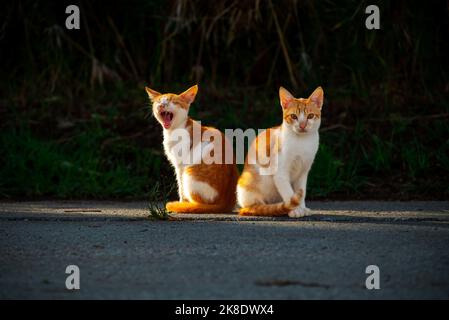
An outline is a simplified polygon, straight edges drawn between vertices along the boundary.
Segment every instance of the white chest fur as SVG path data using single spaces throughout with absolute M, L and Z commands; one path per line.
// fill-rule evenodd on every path
M 282 141 L 279 163 L 281 167 L 281 170 L 287 170 L 290 177 L 294 180 L 304 172 L 308 172 L 312 165 L 319 146 L 319 132 L 302 135 L 295 134 L 289 130 L 291 132 L 282 132 Z
M 218 195 L 217 191 L 206 182 L 198 180 L 194 177 L 185 173 L 185 168 L 191 165 L 200 164 L 201 160 L 203 156 L 202 152 L 208 152 L 209 142 L 195 143 L 195 138 L 191 144 L 192 138 L 186 128 L 178 128 L 175 130 L 164 130 L 164 141 L 163 143 L 166 156 L 175 169 L 178 186 L 178 190 L 180 201 L 187 201 L 194 202 L 193 195 L 200 195 L 205 202 L 212 202 L 216 199 Z
M 168 159 L 175 168 L 181 168 L 190 162 L 190 155 L 191 139 L 189 134 L 187 130 L 183 128 L 178 128 L 174 130 L 164 130 L 163 133 L 164 139 L 163 144 L 165 153 Z

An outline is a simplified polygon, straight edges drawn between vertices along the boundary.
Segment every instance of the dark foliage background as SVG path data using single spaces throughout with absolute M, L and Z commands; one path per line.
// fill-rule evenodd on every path
M 281 123 L 281 113 L 277 96 L 278 87 L 282 84 L 298 96 L 306 97 L 318 84 L 324 87 L 326 99 L 321 134 L 321 145 L 310 180 L 309 195 L 313 198 L 443 199 L 449 195 L 449 76 L 448 72 L 449 6 L 447 1 L 325 1 L 297 0 L 239 1 L 235 0 L 197 1 L 178 0 L 164 1 L 127 0 L 114 2 L 90 1 L 22 1 L 4 4 L 0 14 L 0 59 L 2 64 L 0 94 L 0 197 L 123 198 L 148 197 L 154 184 L 161 181 L 173 182 L 173 173 L 162 153 L 160 128 L 150 114 L 144 84 L 160 91 L 180 92 L 196 82 L 200 85 L 199 95 L 191 110 L 192 116 L 218 128 L 264 128 Z M 376 3 L 381 9 L 381 30 L 370 31 L 365 28 L 365 7 Z M 68 4 L 78 4 L 81 10 L 81 30 L 65 29 L 65 9 Z

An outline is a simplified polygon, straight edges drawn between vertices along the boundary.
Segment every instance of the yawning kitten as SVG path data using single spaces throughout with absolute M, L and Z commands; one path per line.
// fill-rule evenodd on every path
M 237 169 L 233 161 L 225 163 L 223 154 L 222 161 L 204 162 L 211 150 L 216 156 L 227 148 L 232 148 L 229 142 L 221 132 L 214 128 L 202 126 L 197 122 L 188 117 L 189 106 L 194 100 L 198 90 L 196 85 L 180 94 L 162 94 L 147 87 L 146 90 L 153 105 L 153 114 L 163 127 L 164 145 L 165 154 L 175 169 L 178 186 L 179 201 L 166 203 L 166 207 L 168 211 L 184 213 L 231 212 L 235 205 L 236 196 L 235 192 L 238 175 Z
M 307 177 L 318 149 L 319 141 L 318 131 L 320 124 L 324 93 L 321 87 L 317 88 L 308 99 L 296 99 L 282 86 L 279 91 L 280 101 L 283 112 L 283 122 L 281 126 L 268 129 L 257 137 L 251 146 L 246 160 L 244 169 L 238 182 L 237 191 L 238 202 L 241 207 L 240 215 L 287 215 L 293 217 L 302 217 L 310 211 L 305 204 Z M 255 161 L 251 161 L 250 154 L 254 154 L 258 156 L 265 153 L 275 170 L 267 173 L 266 166 L 260 164 L 259 158 Z

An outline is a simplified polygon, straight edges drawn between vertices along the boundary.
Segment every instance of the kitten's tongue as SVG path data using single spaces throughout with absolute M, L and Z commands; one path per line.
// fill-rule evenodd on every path
M 164 128 L 168 129 L 170 127 L 171 121 L 171 117 L 169 113 L 164 113 L 162 116 L 163 120 L 163 124 Z

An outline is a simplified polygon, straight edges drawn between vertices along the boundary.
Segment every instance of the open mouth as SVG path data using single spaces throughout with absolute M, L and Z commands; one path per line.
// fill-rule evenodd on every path
M 160 112 L 160 116 L 161 116 L 164 128 L 168 129 L 170 126 L 174 116 L 172 112 L 165 111 L 161 111 L 163 112 Z

